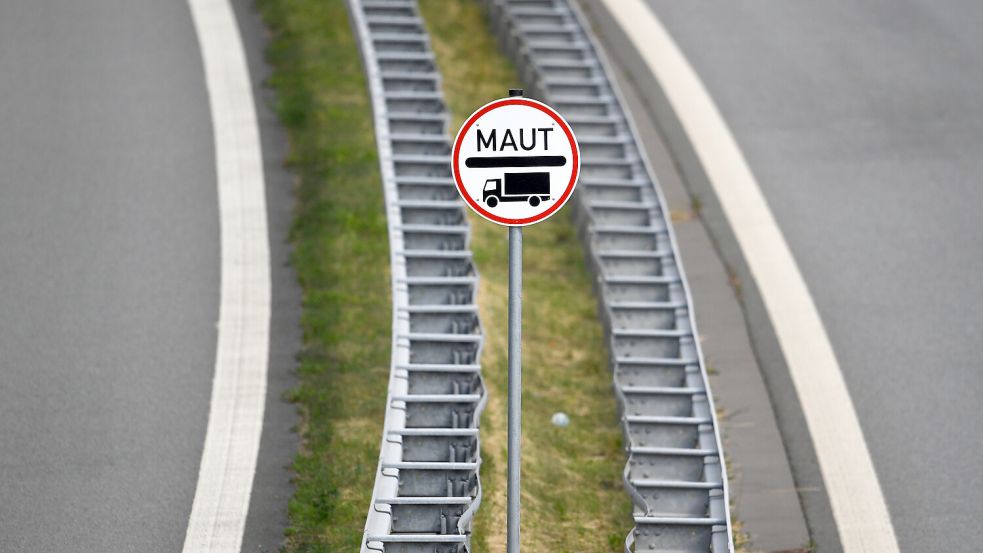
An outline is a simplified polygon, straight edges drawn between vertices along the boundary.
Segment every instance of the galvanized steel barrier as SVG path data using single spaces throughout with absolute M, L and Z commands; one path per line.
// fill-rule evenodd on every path
M 615 392 L 620 402 L 628 462 L 624 471 L 624 483 L 633 500 L 635 527 L 626 538 L 625 551 L 723 553 L 732 549 L 726 473 L 722 461 L 720 436 L 691 308 L 691 300 L 663 197 L 632 123 L 622 109 L 622 99 L 578 7 L 565 0 L 485 0 L 495 32 L 520 71 L 528 95 L 553 105 L 573 126 L 582 150 L 582 172 L 576 195 L 576 219 L 597 276 L 597 288 L 610 348 Z
M 362 53 L 371 96 L 389 232 L 393 311 L 392 361 L 380 457 L 361 550 L 391 553 L 463 553 L 470 550 L 470 523 L 481 499 L 478 424 L 486 399 L 479 363 L 483 339 L 475 299 L 479 280 L 469 252 L 470 229 L 450 172 L 448 122 L 435 63 L 415 0 L 348 0 L 349 11 Z

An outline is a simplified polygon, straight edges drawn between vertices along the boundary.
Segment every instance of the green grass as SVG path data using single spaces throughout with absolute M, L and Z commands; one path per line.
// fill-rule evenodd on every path
M 274 70 L 271 82 L 278 96 L 277 110 L 292 139 L 289 165 L 297 176 L 297 209 L 292 230 L 293 262 L 302 285 L 304 349 L 300 361 L 300 384 L 291 394 L 300 411 L 303 444 L 294 465 L 297 490 L 289 506 L 290 522 L 285 550 L 291 552 L 333 552 L 358 550 L 371 495 L 383 422 L 390 358 L 390 285 L 386 225 L 370 107 L 361 62 L 342 0 L 259 0 L 259 6 L 272 35 L 268 56 Z
M 578 553 L 620 550 L 632 523 L 630 501 L 620 482 L 625 461 L 604 343 L 589 276 L 571 218 L 572 206 L 548 220 L 524 230 L 523 425 L 522 519 L 523 545 L 528 550 Z M 474 257 L 482 277 L 479 299 L 486 340 L 482 364 L 491 399 L 482 419 L 482 481 L 486 498 L 476 517 L 473 542 L 477 551 L 503 551 L 505 534 L 507 261 L 507 229 L 472 216 Z M 480 5 L 472 0 L 422 0 L 420 4 L 443 77 L 444 91 L 454 120 L 453 131 L 475 109 L 521 85 L 511 64 L 499 53 Z M 549 421 L 553 412 L 568 412 L 572 422 L 566 429 L 554 428 Z

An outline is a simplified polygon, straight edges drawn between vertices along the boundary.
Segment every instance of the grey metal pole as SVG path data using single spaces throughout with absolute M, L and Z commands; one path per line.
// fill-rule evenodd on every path
M 522 249 L 522 227 L 509 227 L 509 277 L 508 332 L 508 464 L 507 505 L 507 553 L 520 553 L 520 482 L 521 460 L 521 331 Z
M 521 341 L 522 307 L 521 303 L 522 283 L 522 227 L 509 227 L 509 269 L 508 312 L 508 426 L 507 533 L 507 553 L 520 553 L 520 482 L 521 460 Z M 510 89 L 509 96 L 522 96 L 524 92 L 520 89 Z

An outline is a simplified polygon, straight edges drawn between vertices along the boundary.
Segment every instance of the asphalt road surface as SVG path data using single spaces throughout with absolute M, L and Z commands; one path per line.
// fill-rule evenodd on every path
M 978 526 L 981 518 L 983 434 L 975 422 L 983 412 L 979 399 L 983 393 L 983 214 L 983 24 L 983 4 L 968 1 L 778 2 L 722 3 L 649 0 L 649 5 L 665 25 L 707 87 L 737 139 L 797 260 L 829 333 L 863 429 L 902 551 L 978 551 Z M 820 550 L 836 550 L 837 544 L 819 540 Z
M 220 257 L 215 165 L 211 124 L 200 51 L 185 2 L 90 0 L 2 0 L 0 8 L 0 406 L 0 552 L 181 551 L 193 499 L 207 421 L 217 335 Z M 279 492 L 270 516 L 247 527 L 247 546 L 267 540 L 279 541 L 286 478 L 281 455 L 261 454 L 257 482 L 261 501 Z M 283 390 L 295 325 L 285 320 L 271 347 L 271 405 Z M 271 233 L 283 231 L 288 194 L 270 191 Z M 293 302 L 292 289 L 275 284 L 285 271 L 274 268 L 274 301 Z M 260 53 L 255 25 L 245 34 L 251 61 Z M 275 404 L 268 412 L 281 430 L 291 410 Z M 274 262 L 280 264 L 285 248 L 273 239 Z M 274 338 L 284 310 L 274 306 Z M 259 115 L 266 133 L 271 119 L 265 111 Z

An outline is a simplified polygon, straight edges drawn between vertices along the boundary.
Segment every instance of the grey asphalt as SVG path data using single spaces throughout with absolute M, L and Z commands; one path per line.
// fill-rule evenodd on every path
M 219 228 L 211 125 L 200 55 L 188 8 L 184 2 L 35 0 L 30 2 L 0 1 L 0 503 L 0 552 L 180 551 L 191 507 L 206 424 L 214 363 L 219 292 Z M 273 331 L 270 408 L 275 428 L 289 427 L 293 409 L 285 408 L 277 395 L 289 384 L 291 340 L 295 340 L 295 289 L 281 283 L 286 269 L 274 267 L 274 321 L 282 320 L 285 332 Z M 290 495 L 282 453 L 264 451 L 285 442 L 266 431 L 257 482 L 266 494 Z M 268 495 L 254 494 L 248 543 L 279 541 L 286 502 L 258 507 Z M 272 233 L 282 232 L 290 194 L 271 190 Z M 272 238 L 274 257 L 281 266 L 286 250 L 279 234 Z M 253 510 L 276 514 L 265 526 L 256 526 Z
M 812 292 L 841 365 L 877 470 L 902 551 L 977 552 L 978 525 L 983 516 L 982 433 L 974 424 L 983 412 L 983 340 L 983 215 L 983 33 L 983 4 L 966 0 L 951 1 L 695 2 L 648 0 L 713 96 L 758 180 Z M 809 445 L 788 432 L 801 425 L 787 407 L 791 390 L 772 368 L 769 381 L 780 416 L 788 412 L 783 430 L 820 552 L 839 549 L 826 507 L 810 505 L 816 466 L 808 461 Z M 762 334 L 768 325 L 759 308 L 748 312 L 764 364 L 774 364 L 773 347 Z M 718 235 L 719 244 L 733 257 L 733 240 Z

